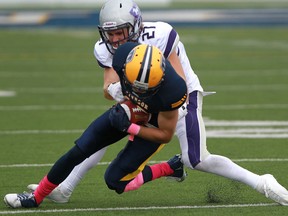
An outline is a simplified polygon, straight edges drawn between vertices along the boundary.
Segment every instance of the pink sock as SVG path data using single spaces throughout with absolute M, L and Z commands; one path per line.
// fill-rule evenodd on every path
M 130 182 L 126 185 L 124 192 L 135 190 L 139 188 L 144 184 L 144 180 L 143 177 L 142 172 L 140 173 Z
M 159 178 L 163 176 L 168 176 L 174 173 L 174 171 L 167 162 L 162 162 L 164 163 L 157 164 L 150 166 L 152 174 L 152 180 Z M 142 172 L 141 172 L 130 182 L 126 185 L 124 192 L 125 192 L 138 189 L 139 188 L 144 184 L 144 181 Z
M 44 198 L 50 194 L 58 185 L 51 183 L 48 179 L 46 175 L 40 182 L 38 187 L 37 188 L 34 192 L 35 199 L 38 205 L 42 202 Z
M 168 176 L 174 173 L 174 171 L 167 162 L 162 162 L 164 163 L 161 163 L 153 165 L 150 166 L 152 173 L 152 180 L 159 178 L 163 176 Z

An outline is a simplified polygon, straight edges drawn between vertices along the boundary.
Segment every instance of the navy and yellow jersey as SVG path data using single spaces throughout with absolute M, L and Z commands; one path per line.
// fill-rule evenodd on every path
M 123 85 L 123 71 L 127 56 L 131 50 L 139 44 L 137 43 L 127 42 L 119 47 L 114 54 L 112 66 L 119 76 L 123 94 L 129 98 L 129 99 L 149 113 L 157 113 L 165 111 L 169 111 L 177 109 L 182 106 L 185 102 L 187 97 L 187 89 L 185 81 L 181 78 L 173 68 L 168 60 L 165 60 L 166 62 L 165 72 L 164 79 L 159 90 L 156 94 L 151 97 L 142 100 L 126 91 L 125 85 Z

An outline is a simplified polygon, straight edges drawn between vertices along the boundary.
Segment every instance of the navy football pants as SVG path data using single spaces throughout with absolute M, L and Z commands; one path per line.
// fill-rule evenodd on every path
M 113 127 L 110 123 L 109 117 L 110 109 L 93 121 L 80 137 L 80 138 L 75 141 L 76 145 L 71 149 L 56 162 L 48 174 L 48 180 L 55 184 L 60 184 L 70 173 L 74 167 L 99 150 L 118 141 L 127 136 L 127 133 L 124 133 Z M 105 180 L 108 187 L 118 193 L 122 193 L 124 190 L 126 185 L 139 173 L 144 169 L 146 164 L 150 158 L 162 145 L 158 143 L 151 142 L 135 136 L 134 141 L 128 141 L 126 145 L 108 167 L 105 174 Z

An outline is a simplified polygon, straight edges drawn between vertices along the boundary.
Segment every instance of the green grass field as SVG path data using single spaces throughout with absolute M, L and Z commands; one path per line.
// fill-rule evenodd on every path
M 93 29 L 46 29 L 0 30 L 0 125 L 0 167 L 1 179 L 0 194 L 3 198 L 7 193 L 24 191 L 29 183 L 37 183 L 47 172 L 53 163 L 72 146 L 74 141 L 92 120 L 113 104 L 102 97 L 102 86 L 103 74 L 93 55 L 94 44 L 98 37 L 97 28 Z M 288 154 L 287 138 L 288 130 L 288 102 L 287 98 L 288 86 L 288 28 L 193 28 L 176 28 L 185 44 L 191 64 L 207 91 L 217 91 L 216 95 L 204 99 L 203 114 L 207 123 L 208 149 L 213 153 L 227 156 L 242 166 L 259 174 L 272 173 L 282 185 L 288 188 L 287 176 Z M 187 180 L 182 183 L 171 182 L 161 179 L 145 185 L 140 190 L 118 195 L 106 187 L 103 177 L 108 162 L 112 160 L 125 144 L 125 140 L 110 147 L 103 159 L 103 163 L 89 172 L 76 189 L 69 204 L 55 204 L 46 199 L 39 209 L 8 209 L 4 204 L 0 205 L 0 215 L 82 215 L 150 215 L 220 215 L 224 216 L 237 215 L 255 216 L 260 215 L 287 215 L 288 208 L 279 206 L 245 185 L 210 174 L 189 170 Z M 172 156 L 180 151 L 176 138 L 151 160 L 158 161 L 168 160 Z M 210 124 L 213 120 L 219 123 L 224 121 L 228 123 L 242 121 L 244 125 L 216 125 Z M 223 129 L 225 134 L 232 132 L 231 137 L 215 136 Z M 249 125 L 248 122 L 260 121 L 260 125 Z M 7 93 L 16 94 L 8 98 Z

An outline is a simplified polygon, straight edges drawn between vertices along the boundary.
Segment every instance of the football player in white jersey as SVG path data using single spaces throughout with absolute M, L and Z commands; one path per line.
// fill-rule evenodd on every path
M 182 161 L 186 167 L 195 170 L 211 173 L 244 183 L 269 198 L 282 205 L 288 205 L 288 191 L 276 181 L 276 180 L 271 174 L 259 175 L 251 172 L 239 166 L 226 157 L 209 153 L 206 144 L 206 137 L 205 126 L 202 117 L 202 99 L 206 94 L 200 84 L 198 77 L 193 71 L 183 45 L 179 40 L 179 36 L 175 30 L 169 24 L 162 22 L 142 22 L 141 12 L 136 3 L 131 0 L 110 0 L 105 3 L 100 12 L 99 18 L 100 24 L 98 27 L 101 38 L 95 45 L 94 50 L 94 54 L 99 64 L 104 70 L 104 84 L 103 86 L 105 98 L 119 102 L 123 100 L 123 97 L 118 76 L 112 67 L 112 58 L 114 53 L 118 46 L 128 41 L 133 41 L 141 43 L 153 45 L 159 48 L 170 62 L 179 75 L 183 77 L 186 81 L 188 92 L 187 108 L 179 109 L 179 118 L 176 130 L 176 134 L 180 143 L 182 154 Z M 48 197 L 56 202 L 64 203 L 68 201 L 74 189 L 88 170 L 95 166 L 102 158 L 107 148 L 104 148 L 94 154 L 76 167 L 72 172 Z M 37 184 L 32 184 L 27 187 L 33 191 L 37 186 Z

